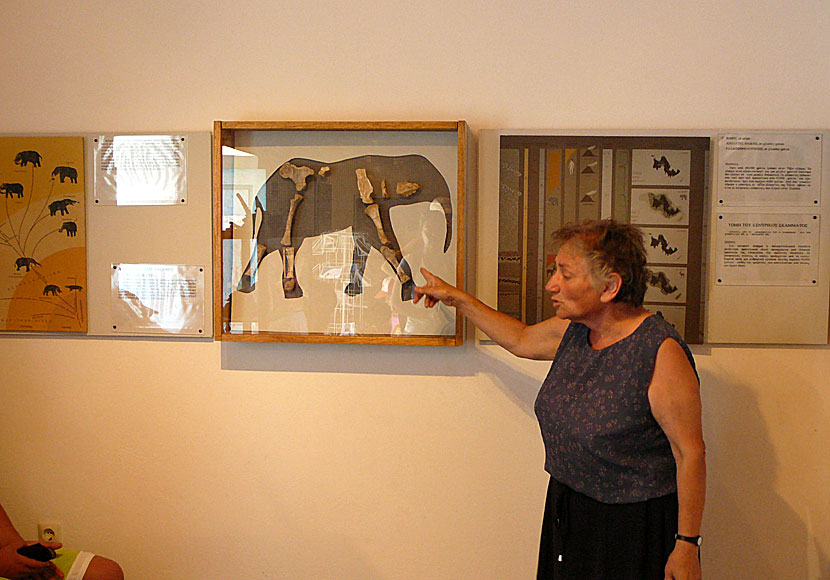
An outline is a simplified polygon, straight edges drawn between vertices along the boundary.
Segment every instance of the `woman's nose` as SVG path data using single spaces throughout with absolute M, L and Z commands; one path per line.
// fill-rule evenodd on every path
M 545 289 L 551 292 L 554 292 L 558 287 L 557 283 L 555 279 L 556 277 L 556 273 L 554 273 L 549 279 L 545 285 Z

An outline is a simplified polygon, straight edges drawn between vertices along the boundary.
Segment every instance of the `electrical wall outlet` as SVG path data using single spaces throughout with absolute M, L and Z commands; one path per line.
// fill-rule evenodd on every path
M 61 525 L 60 523 L 48 521 L 49 522 L 38 522 L 38 540 L 41 542 L 62 542 L 62 536 Z

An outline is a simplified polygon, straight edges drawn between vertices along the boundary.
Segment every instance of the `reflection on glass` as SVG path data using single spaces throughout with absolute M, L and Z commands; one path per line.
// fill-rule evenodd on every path
M 97 202 L 107 204 L 114 203 L 118 205 L 169 205 L 186 201 L 186 137 L 178 135 L 117 135 L 97 137 L 96 153 L 95 194 Z
M 323 153 L 315 158 L 279 155 L 279 148 L 244 146 L 237 142 L 233 148 L 223 147 L 222 219 L 223 239 L 227 240 L 223 276 L 229 304 L 228 323 L 231 332 L 266 332 L 315 333 L 340 336 L 413 334 L 455 335 L 454 315 L 443 306 L 428 310 L 412 303 L 414 285 L 421 279 L 419 269 L 423 266 L 453 283 L 455 279 L 455 259 L 453 199 L 455 195 L 444 176 L 427 157 L 420 155 L 350 155 L 328 161 Z
M 157 264 L 113 264 L 111 281 L 112 291 L 112 305 L 111 310 L 113 329 L 117 332 L 139 332 L 189 334 L 204 334 L 204 267 L 196 266 Z

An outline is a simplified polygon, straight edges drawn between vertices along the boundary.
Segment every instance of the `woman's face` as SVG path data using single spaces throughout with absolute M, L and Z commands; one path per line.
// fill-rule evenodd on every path
M 551 294 L 551 298 L 558 318 L 576 321 L 583 321 L 602 307 L 604 303 L 600 300 L 601 292 L 595 287 L 587 259 L 573 243 L 567 242 L 560 248 L 555 261 L 556 267 L 554 272 L 545 287 Z

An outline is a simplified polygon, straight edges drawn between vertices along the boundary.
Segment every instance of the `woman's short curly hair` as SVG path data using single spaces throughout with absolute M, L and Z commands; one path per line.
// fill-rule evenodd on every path
M 553 237 L 560 246 L 566 243 L 573 244 L 586 258 L 589 264 L 594 282 L 599 286 L 607 280 L 610 274 L 615 273 L 622 278 L 622 286 L 613 301 L 637 307 L 642 306 L 647 286 L 648 272 L 646 265 L 646 253 L 641 232 L 637 227 L 609 219 L 595 221 L 587 221 L 580 224 L 568 225 L 554 232 Z

